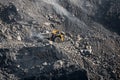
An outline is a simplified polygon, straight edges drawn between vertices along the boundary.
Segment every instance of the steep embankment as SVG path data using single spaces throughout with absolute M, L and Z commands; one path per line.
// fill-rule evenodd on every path
M 67 80 L 89 80 L 87 79 L 96 80 L 118 80 L 120 77 L 120 41 L 119 30 L 120 20 L 119 9 L 120 1 L 118 0 L 79 0 L 22 0 L 0 0 L 0 65 L 0 80 L 8 80 L 12 79 L 19 80 L 17 79 L 28 80 L 62 80 L 60 79 Z M 54 29 L 58 29 L 64 31 L 66 34 L 64 42 L 60 43 L 54 43 L 50 44 L 48 40 L 41 40 L 40 33 L 53 30 Z M 36 36 L 39 38 L 32 37 Z

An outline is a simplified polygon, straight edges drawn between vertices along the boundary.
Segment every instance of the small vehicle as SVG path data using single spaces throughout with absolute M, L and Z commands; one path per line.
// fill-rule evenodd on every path
M 56 30 L 52 30 L 52 32 L 42 33 L 41 32 L 41 37 L 42 35 L 43 39 L 47 39 L 52 41 L 55 42 L 59 42 L 57 43 L 65 41 L 64 40 L 64 34 L 65 36 L 64 32 L 60 31 L 55 29 Z

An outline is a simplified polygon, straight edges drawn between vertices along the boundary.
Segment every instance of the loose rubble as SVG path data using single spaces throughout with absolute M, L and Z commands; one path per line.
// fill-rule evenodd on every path
M 88 1 L 86 0 L 65 0 L 67 1 L 59 0 L 60 1 L 52 0 L 45 0 L 47 1 L 39 0 L 4 0 L 0 0 L 0 80 L 58 80 L 119 80 L 120 78 L 120 38 L 119 31 L 109 29 L 109 25 L 113 29 L 114 27 L 113 23 L 119 24 L 119 20 L 117 16 L 120 10 L 114 10 L 115 6 L 119 9 L 119 0 L 114 1 L 110 0 L 110 1 L 99 0 L 101 1 L 93 0 Z M 53 30 L 53 29 L 57 29 L 65 33 L 65 40 L 59 43 L 45 39 L 41 39 L 40 33 L 47 33 Z M 110 20 L 113 18 L 118 21 L 112 23 Z M 103 16 L 107 16 L 104 19 Z M 106 6 L 112 4 L 108 7 Z M 111 23 L 111 25 L 106 23 Z M 104 14 L 101 13 L 104 12 Z M 105 27 L 108 26 L 108 28 Z

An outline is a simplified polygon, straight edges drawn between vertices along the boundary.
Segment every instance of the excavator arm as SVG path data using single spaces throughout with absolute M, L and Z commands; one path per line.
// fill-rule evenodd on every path
M 46 33 L 41 33 L 35 37 L 38 37 L 42 39 L 46 39 L 56 42 L 63 42 L 64 40 L 64 34 L 61 34 L 63 33 L 58 30 L 53 30 L 52 32 Z

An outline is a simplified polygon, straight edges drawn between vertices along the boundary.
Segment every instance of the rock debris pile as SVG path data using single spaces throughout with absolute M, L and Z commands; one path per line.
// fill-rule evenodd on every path
M 115 27 L 120 25 L 120 14 L 119 16 L 120 10 L 120 1 L 118 0 L 79 0 L 8 0 L 0 0 L 0 80 L 120 80 L 120 42 L 119 27 Z M 65 33 L 65 40 L 59 43 L 50 41 L 41 37 L 40 33 L 50 32 L 54 29 L 57 29 Z M 36 35 L 38 37 L 32 37 Z

